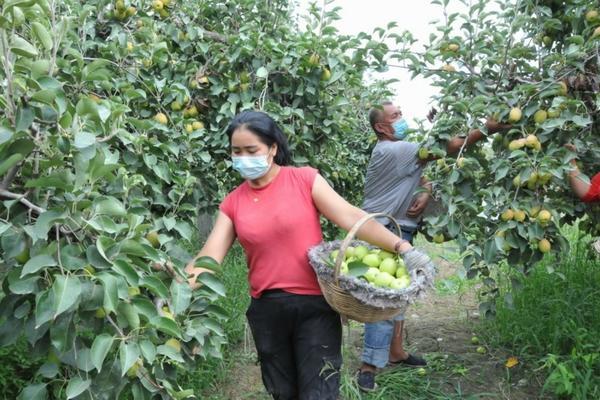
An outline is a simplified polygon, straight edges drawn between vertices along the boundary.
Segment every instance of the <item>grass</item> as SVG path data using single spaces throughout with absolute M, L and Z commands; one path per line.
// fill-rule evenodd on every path
M 535 361 L 546 378 L 544 390 L 563 398 L 582 399 L 600 398 L 600 320 L 600 260 L 589 251 L 589 238 L 580 235 L 576 227 L 570 227 L 565 230 L 571 244 L 571 251 L 561 259 L 546 256 L 525 278 L 512 271 L 504 271 L 506 276 L 501 287 L 503 295 L 510 294 L 511 302 L 497 302 L 495 318 L 484 323 L 485 333 L 493 346 L 510 348 L 519 357 Z M 515 285 L 508 282 L 515 279 L 519 283 Z

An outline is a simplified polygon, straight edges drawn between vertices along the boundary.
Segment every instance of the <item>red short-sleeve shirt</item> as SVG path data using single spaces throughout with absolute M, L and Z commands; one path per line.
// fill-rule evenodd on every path
M 582 201 L 587 203 L 594 202 L 600 202 L 600 173 L 597 173 L 592 179 L 590 188 L 586 194 L 582 199 Z
M 322 239 L 322 232 L 319 219 L 319 213 L 312 199 L 312 187 L 318 171 L 309 167 L 282 167 L 277 175 L 267 186 L 257 189 L 252 188 L 246 181 L 225 197 L 219 209 L 232 220 L 238 239 L 245 251 L 249 269 L 250 294 L 257 299 L 265 289 L 281 289 L 294 294 L 315 295 L 322 294 L 315 274 L 309 263 L 307 253 L 309 248 L 320 243 Z

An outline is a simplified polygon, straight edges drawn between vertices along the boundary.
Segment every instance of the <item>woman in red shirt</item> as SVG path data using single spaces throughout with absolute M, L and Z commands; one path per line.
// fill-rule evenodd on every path
M 221 263 L 236 237 L 244 249 L 248 261 L 251 302 L 247 315 L 261 365 L 263 382 L 268 392 L 276 399 L 336 400 L 339 393 L 339 370 L 341 363 L 341 325 L 339 316 L 325 301 L 307 256 L 308 249 L 323 241 L 319 217 L 324 216 L 345 230 L 349 230 L 365 213 L 347 202 L 333 190 L 322 176 L 312 167 L 291 167 L 291 157 L 286 138 L 272 118 L 263 112 L 245 111 L 235 117 L 226 130 L 230 141 L 233 166 L 246 180 L 225 197 L 221 205 L 214 227 L 198 255 L 185 269 L 191 275 L 190 283 L 194 285 L 197 276 L 205 270 L 193 266 L 197 257 L 208 256 Z M 427 256 L 413 249 L 411 245 L 372 219 L 362 226 L 357 236 L 381 248 L 400 253 L 409 266 L 418 266 L 431 262 Z
M 574 157 L 570 162 L 573 167 L 573 169 L 569 171 L 568 176 L 571 187 L 576 196 L 580 198 L 584 202 L 588 203 L 595 202 L 600 202 L 600 172 L 598 173 L 591 179 L 580 171 L 576 163 L 576 159 Z M 572 151 L 576 151 L 576 149 L 573 145 L 569 144 L 565 146 Z

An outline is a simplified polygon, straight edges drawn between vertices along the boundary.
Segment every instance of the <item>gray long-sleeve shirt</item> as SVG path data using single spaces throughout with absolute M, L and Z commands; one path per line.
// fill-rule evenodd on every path
M 407 217 L 406 213 L 413 201 L 415 190 L 418 188 L 423 168 L 418 162 L 417 153 L 420 145 L 403 141 L 379 141 L 373 150 L 366 173 L 363 205 L 362 209 L 368 212 L 383 212 L 392 215 L 403 228 L 415 229 L 420 219 Z M 387 218 L 382 218 L 378 221 L 386 225 L 390 222 Z

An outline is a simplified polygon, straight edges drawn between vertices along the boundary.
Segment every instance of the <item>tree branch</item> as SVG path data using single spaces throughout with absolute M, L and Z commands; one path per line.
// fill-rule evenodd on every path
M 227 37 L 218 33 L 210 31 L 203 30 L 202 35 L 205 37 L 224 43 L 227 43 Z
M 5 176 L 4 180 L 0 183 L 0 190 L 6 190 L 10 184 L 14 179 L 19 169 L 19 165 L 17 164 L 10 169 Z
M 26 194 L 19 194 L 8 191 L 4 189 L 0 189 L 0 197 L 4 197 L 17 200 L 22 204 L 29 208 L 31 210 L 41 214 L 46 211 L 45 209 L 36 205 L 32 203 L 26 198 Z
M 2 50 L 3 66 L 7 84 L 6 107 L 6 114 L 8 118 L 12 125 L 15 125 L 16 117 L 16 106 L 14 101 L 13 76 L 13 66 L 11 63 L 11 57 L 10 57 L 8 40 L 6 36 L 6 31 L 2 31 L 0 38 L 0 43 Z

